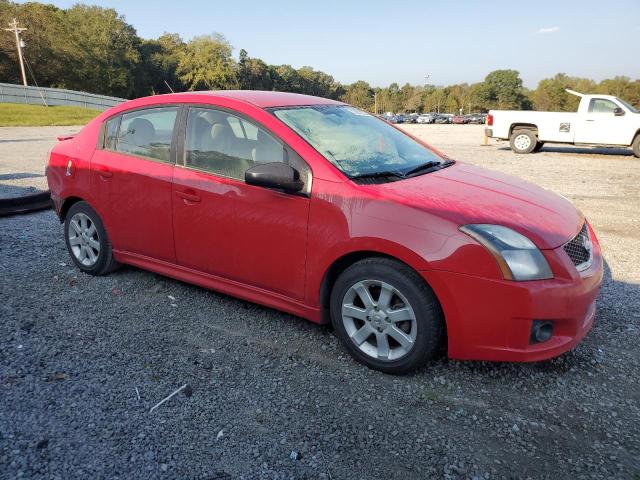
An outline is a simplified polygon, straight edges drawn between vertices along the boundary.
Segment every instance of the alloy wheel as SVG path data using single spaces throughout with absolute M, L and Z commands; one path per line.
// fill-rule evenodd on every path
M 342 304 L 342 321 L 347 334 L 350 339 L 362 352 L 371 357 L 384 361 L 391 361 L 400 359 L 409 353 L 415 344 L 417 332 L 417 323 L 414 311 L 407 299 L 398 289 L 388 283 L 377 280 L 363 280 L 356 283 L 349 288 L 344 296 Z
M 78 262 L 87 267 L 91 267 L 97 262 L 100 252 L 100 241 L 97 228 L 95 224 L 89 216 L 81 212 L 74 214 L 69 223 L 68 236 L 68 241 L 72 252 Z

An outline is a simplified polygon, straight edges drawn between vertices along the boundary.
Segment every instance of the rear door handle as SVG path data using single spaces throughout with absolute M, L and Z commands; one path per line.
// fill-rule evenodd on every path
M 181 191 L 177 190 L 175 193 L 182 198 L 187 201 L 192 202 L 200 202 L 201 199 L 199 195 L 192 191 Z

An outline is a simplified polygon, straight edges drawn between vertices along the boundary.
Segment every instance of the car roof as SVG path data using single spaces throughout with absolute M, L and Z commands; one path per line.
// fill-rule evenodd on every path
M 206 95 L 218 97 L 224 97 L 246 102 L 262 108 L 313 105 L 344 104 L 341 102 L 325 98 L 295 93 L 271 91 L 245 90 L 217 90 L 215 91 L 185 92 L 185 93 Z

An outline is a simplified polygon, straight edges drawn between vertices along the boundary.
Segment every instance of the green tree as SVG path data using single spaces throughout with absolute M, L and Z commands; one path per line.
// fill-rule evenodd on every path
M 478 90 L 479 99 L 486 108 L 509 109 L 525 109 L 530 107 L 530 103 L 525 93 L 522 81 L 519 76 L 519 72 L 515 70 L 496 70 L 487 75 L 482 85 Z
M 140 54 L 140 60 L 136 69 L 136 83 L 134 95 L 141 96 L 158 93 L 168 93 L 172 91 L 184 91 L 184 86 L 176 74 L 180 53 L 186 45 L 178 34 L 166 33 L 156 40 L 143 40 L 139 48 Z M 167 83 L 171 88 L 167 87 Z
M 134 72 L 140 57 L 138 49 L 140 41 L 134 28 L 130 25 L 113 9 L 107 9 L 94 6 L 76 5 L 65 12 L 68 31 L 66 40 L 75 45 L 74 54 L 71 60 L 75 67 L 65 75 L 74 88 L 97 93 L 108 94 L 127 98 L 132 96 L 134 91 Z
M 344 92 L 340 98 L 340 100 L 365 110 L 373 112 L 374 110 L 374 90 L 366 81 L 358 81 L 344 87 Z
M 263 90 L 272 90 L 274 86 L 274 82 L 272 76 L 272 70 L 265 62 L 260 59 L 249 57 L 246 50 L 242 49 L 240 51 L 238 65 L 238 84 L 240 89 Z
M 206 90 L 235 88 L 237 84 L 236 70 L 235 63 L 232 57 L 232 48 L 228 41 L 220 33 L 206 36 L 195 36 L 178 55 L 178 63 L 176 69 L 177 76 L 187 89 L 192 91 L 206 89 Z

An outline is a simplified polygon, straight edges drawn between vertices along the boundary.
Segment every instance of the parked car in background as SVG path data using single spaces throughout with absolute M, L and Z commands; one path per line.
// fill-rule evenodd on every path
M 473 114 L 467 115 L 467 123 L 472 124 L 484 124 L 485 120 L 485 115 L 477 113 Z
M 445 341 L 450 358 L 513 361 L 534 361 L 556 356 L 574 347 L 591 329 L 604 266 L 599 244 L 588 222 L 566 199 L 522 180 L 449 159 L 418 140 L 360 110 L 334 100 L 289 93 L 229 90 L 152 96 L 125 102 L 99 115 L 74 136 L 62 137 L 51 151 L 46 173 L 56 213 L 64 224 L 64 238 L 70 257 L 80 271 L 93 275 L 107 274 L 123 263 L 301 316 L 317 323 L 333 323 L 335 333 L 354 358 L 372 368 L 391 373 L 403 373 L 420 366 L 441 352 Z
M 437 115 L 434 120 L 435 125 L 436 124 L 447 124 L 451 123 L 451 117 L 448 116 L 444 114 L 437 114 Z
M 511 149 L 516 153 L 525 154 L 539 151 L 545 142 L 562 143 L 578 145 L 597 145 L 631 147 L 635 156 L 640 158 L 640 111 L 622 100 L 614 96 L 597 94 L 587 95 L 569 90 L 566 91 L 581 98 L 577 112 L 504 111 L 491 109 L 487 121 L 486 133 L 488 137 L 510 140 Z
M 404 123 L 416 123 L 417 117 L 418 119 L 418 114 L 416 113 L 411 113 L 404 116 Z
M 419 116 L 416 120 L 416 123 L 423 124 L 430 124 L 434 123 L 436 116 L 437 115 L 430 113 L 426 113 L 428 114 L 423 114 Z
M 450 123 L 457 124 L 464 124 L 468 123 L 468 120 L 466 116 L 462 115 L 454 115 L 452 118 L 452 122 Z

